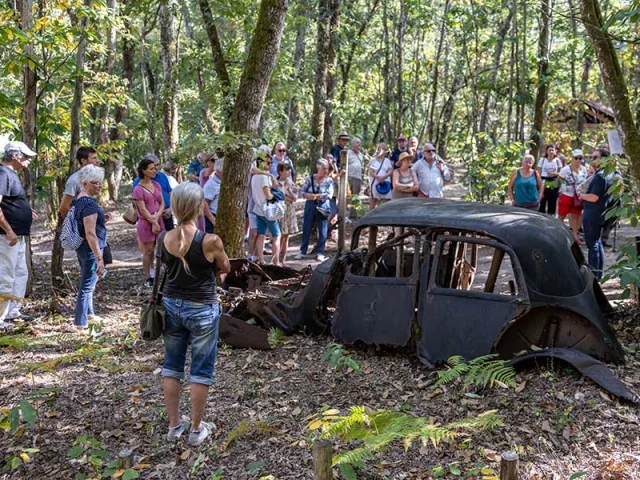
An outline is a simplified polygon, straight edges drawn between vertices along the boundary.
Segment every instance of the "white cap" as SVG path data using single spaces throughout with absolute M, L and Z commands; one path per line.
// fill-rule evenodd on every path
M 29 157 L 33 157 L 37 155 L 36 152 L 32 151 L 25 143 L 17 141 L 13 141 L 6 144 L 4 149 L 5 153 L 13 151 L 18 151 L 24 155 Z
M 575 149 L 574 151 L 573 149 L 572 156 L 575 157 L 584 157 L 584 154 L 582 150 L 580 149 Z

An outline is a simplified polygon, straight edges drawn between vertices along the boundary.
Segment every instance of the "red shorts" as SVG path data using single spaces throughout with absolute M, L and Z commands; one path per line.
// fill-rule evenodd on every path
M 560 194 L 558 200 L 558 215 L 563 217 L 569 214 L 573 214 L 580 215 L 582 214 L 583 208 L 578 208 L 573 205 L 573 197 L 568 195 Z

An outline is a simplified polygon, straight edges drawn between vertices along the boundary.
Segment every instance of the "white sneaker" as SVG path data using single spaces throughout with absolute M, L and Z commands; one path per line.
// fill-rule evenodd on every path
M 200 431 L 191 431 L 189 435 L 187 443 L 192 446 L 197 446 L 203 443 L 206 438 L 208 437 L 212 430 L 216 428 L 215 424 L 202 421 L 200 423 Z
M 178 426 L 173 428 L 169 428 L 167 435 L 167 440 L 170 441 L 177 441 L 182 435 L 188 427 L 189 426 L 189 422 L 188 421 L 184 421 Z
M 319 254 L 316 256 L 316 260 L 320 262 L 324 262 L 327 258 L 324 254 Z
M 301 253 L 299 253 L 294 256 L 295 261 L 296 260 L 300 260 L 304 259 L 306 255 Z

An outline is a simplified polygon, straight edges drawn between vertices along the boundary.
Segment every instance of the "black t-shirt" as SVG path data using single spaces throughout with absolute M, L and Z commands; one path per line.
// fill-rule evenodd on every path
M 4 165 L 0 165 L 0 195 L 2 198 L 0 205 L 1 210 L 12 229 L 17 236 L 29 236 L 32 222 L 32 211 L 23 187 L 18 176 L 14 170 Z M 0 234 L 7 234 L 4 230 L 0 228 Z
M 587 190 L 587 194 L 595 194 L 600 198 L 595 202 L 584 202 L 584 214 L 594 213 L 601 215 L 607 207 L 609 201 L 610 195 L 608 194 L 609 184 L 604 176 L 603 171 L 599 170 L 595 175 Z

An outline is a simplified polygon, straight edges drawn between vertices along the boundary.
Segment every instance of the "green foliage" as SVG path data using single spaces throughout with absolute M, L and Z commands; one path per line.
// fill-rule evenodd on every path
M 473 155 L 465 161 L 468 168 L 466 182 L 469 194 L 463 199 L 472 201 L 504 204 L 507 197 L 507 188 L 511 173 L 520 166 L 521 160 L 527 145 L 519 142 L 505 143 L 499 141 L 491 142 L 489 137 L 481 137 L 489 143 L 484 151 L 478 155 Z
M 351 357 L 347 355 L 343 345 L 336 343 L 330 343 L 323 354 L 322 359 L 324 361 L 328 361 L 330 365 L 336 369 L 336 371 L 341 371 L 346 368 L 349 368 L 357 373 L 361 372 L 360 364 Z
M 233 443 L 242 438 L 250 436 L 250 437 L 254 437 L 258 435 L 271 435 L 275 433 L 275 429 L 271 426 L 267 420 L 243 420 L 238 426 L 228 433 L 227 437 L 221 448 L 223 451 L 229 448 Z
M 38 417 L 38 413 L 35 407 L 27 399 L 21 399 L 17 405 L 10 409 L 3 409 L 0 418 L 0 429 L 4 430 L 8 430 L 12 433 L 16 433 L 20 427 L 21 423 L 23 422 L 30 426 L 34 425 Z
M 480 388 L 493 387 L 497 384 L 511 387 L 515 387 L 515 379 L 516 373 L 514 367 L 506 365 L 506 361 L 498 359 L 496 354 L 492 354 L 478 357 L 468 362 L 461 356 L 452 356 L 446 361 L 447 369 L 436 371 L 438 379 L 435 385 L 438 386 L 450 383 L 462 378 L 464 387 L 474 386 Z
M 279 344 L 283 342 L 285 338 L 285 334 L 280 328 L 272 327 L 269 331 L 268 338 L 268 342 L 271 347 L 274 348 Z
M 355 468 L 362 468 L 368 460 L 375 458 L 393 443 L 400 442 L 407 451 L 417 440 L 424 446 L 430 444 L 436 447 L 444 442 L 450 442 L 459 437 L 474 431 L 492 429 L 503 425 L 501 417 L 494 411 L 489 411 L 479 415 L 443 425 L 430 423 L 429 419 L 413 416 L 403 412 L 387 410 L 369 411 L 363 406 L 351 407 L 348 415 L 342 416 L 334 409 L 326 411 L 314 416 L 305 428 L 310 432 L 319 432 L 316 438 L 338 440 L 356 447 L 334 456 L 333 465 L 339 467 L 345 478 L 355 478 Z

